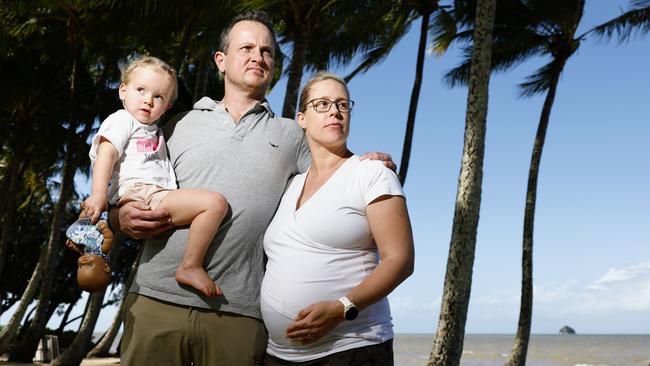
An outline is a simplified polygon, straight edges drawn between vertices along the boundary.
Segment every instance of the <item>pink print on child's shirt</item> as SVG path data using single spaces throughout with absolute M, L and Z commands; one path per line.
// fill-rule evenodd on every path
M 160 137 L 153 137 L 141 139 L 140 138 L 137 142 L 137 151 L 141 153 L 146 152 L 153 152 L 157 151 L 159 146 L 163 143 L 162 140 L 162 136 L 158 136 Z

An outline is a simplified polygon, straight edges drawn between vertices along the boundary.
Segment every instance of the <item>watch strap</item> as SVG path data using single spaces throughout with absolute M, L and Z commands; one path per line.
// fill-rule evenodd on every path
M 344 309 L 346 309 L 352 306 L 356 306 L 345 296 L 342 297 L 337 300 L 342 303 L 344 307 Z
M 354 320 L 357 316 L 359 312 L 359 311 L 355 304 L 350 301 L 345 295 L 337 300 L 342 303 L 344 307 L 343 316 L 344 319 L 350 321 L 350 320 Z

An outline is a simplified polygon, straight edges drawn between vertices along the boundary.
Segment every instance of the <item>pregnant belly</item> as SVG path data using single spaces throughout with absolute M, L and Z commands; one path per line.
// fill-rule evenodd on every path
M 300 311 L 310 305 L 319 301 L 336 300 L 356 285 L 355 283 L 344 283 L 347 281 L 331 281 L 326 278 L 317 279 L 311 276 L 304 275 L 299 278 L 292 276 L 274 275 L 273 271 L 267 271 L 262 282 L 261 295 L 261 308 L 263 319 L 269 333 L 269 338 L 277 344 L 289 345 L 289 340 L 285 337 L 286 329 L 294 320 Z
M 270 342 L 274 342 L 276 346 L 283 347 L 290 347 L 291 341 L 286 336 L 286 329 L 293 321 L 291 318 L 270 307 L 262 305 L 261 307 L 263 320 L 268 332 Z
M 336 300 L 358 285 L 376 267 L 376 256 L 375 252 L 357 251 L 334 251 L 328 250 L 322 255 L 312 247 L 310 252 L 282 251 L 277 247 L 272 253 L 267 252 L 268 258 L 267 266 L 261 289 L 261 311 L 271 339 L 276 342 L 288 342 L 285 337 L 286 329 L 294 320 L 301 310 L 316 302 Z

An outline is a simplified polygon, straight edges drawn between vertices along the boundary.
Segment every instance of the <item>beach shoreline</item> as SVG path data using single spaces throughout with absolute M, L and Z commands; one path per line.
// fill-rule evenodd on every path
M 532 334 L 530 342 L 527 363 L 531 365 L 560 366 L 590 365 L 609 366 L 646 366 L 650 364 L 650 350 L 646 349 L 650 341 L 650 335 L 584 335 Z M 461 366 L 502 366 L 507 359 L 514 341 L 514 334 L 467 334 L 465 338 L 463 354 L 461 361 Z M 395 335 L 394 344 L 394 352 L 395 366 L 426 366 L 435 334 L 400 334 Z M 112 366 L 120 364 L 118 357 L 83 359 L 81 366 Z M 46 363 L 16 363 L 6 361 L 6 357 L 0 357 L 0 366 L 48 365 Z

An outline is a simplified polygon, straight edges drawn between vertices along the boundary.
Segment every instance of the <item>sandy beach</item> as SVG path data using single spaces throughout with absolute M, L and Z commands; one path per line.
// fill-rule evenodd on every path
M 105 358 L 85 359 L 81 362 L 80 366 L 102 366 L 115 365 L 119 365 L 119 358 L 113 357 L 115 358 Z M 14 366 L 37 365 L 46 365 L 49 363 L 22 363 L 10 362 L 6 361 L 6 357 L 0 357 L 0 366 Z

